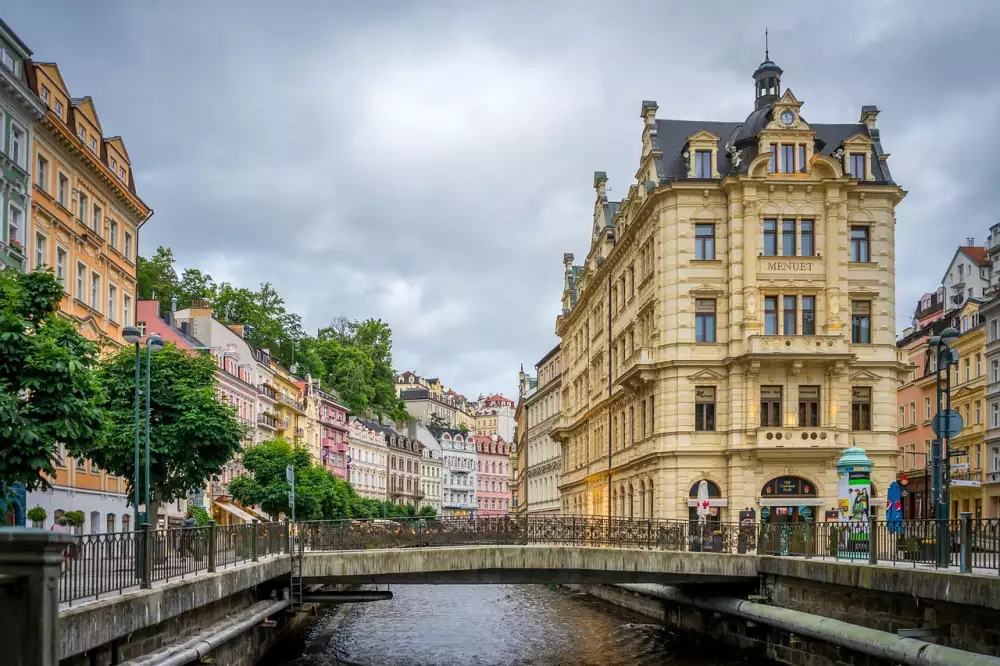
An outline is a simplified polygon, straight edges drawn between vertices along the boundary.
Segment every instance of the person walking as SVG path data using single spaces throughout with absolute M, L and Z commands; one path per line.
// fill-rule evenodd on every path
M 193 547 L 192 538 L 196 521 L 190 508 L 186 513 L 182 523 L 181 548 L 181 556 L 192 554 Z

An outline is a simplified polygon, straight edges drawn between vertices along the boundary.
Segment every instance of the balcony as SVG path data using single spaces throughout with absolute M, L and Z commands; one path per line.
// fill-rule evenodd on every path
M 655 377 L 653 369 L 656 359 L 656 355 L 654 349 L 642 347 L 634 350 L 631 355 L 626 358 L 619 371 L 616 383 L 634 391 L 640 389 L 652 382 Z
M 983 483 L 987 485 L 1000 483 L 1000 470 L 985 473 Z
M 979 488 L 983 482 L 983 470 L 966 468 L 955 469 L 956 465 L 953 464 L 950 473 L 950 485 L 952 488 L 963 487 Z
M 278 420 L 266 414 L 257 414 L 257 425 L 273 430 L 277 430 L 279 425 Z
M 256 386 L 257 393 L 273 401 L 277 399 L 277 395 L 275 391 L 267 386 L 263 384 Z
M 847 445 L 847 443 L 839 443 L 836 430 L 832 428 L 804 426 L 787 426 L 778 428 L 762 427 L 757 429 L 755 448 L 759 451 L 768 451 L 780 452 L 781 456 L 794 455 L 797 451 L 807 454 L 811 451 L 837 449 Z
M 301 439 L 305 437 L 305 433 L 303 428 L 295 428 L 294 432 L 296 438 L 300 438 Z
M 788 359 L 846 361 L 852 357 L 846 337 L 838 335 L 833 336 L 821 335 L 751 335 L 746 342 L 746 356 L 758 356 L 764 358 L 773 358 L 777 356 Z
M 305 412 L 306 407 L 304 402 L 301 402 L 289 396 L 281 394 L 276 394 L 276 400 L 300 412 Z

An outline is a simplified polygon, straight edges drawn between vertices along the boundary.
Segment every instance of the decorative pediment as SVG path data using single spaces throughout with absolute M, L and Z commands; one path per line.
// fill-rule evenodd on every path
M 858 287 L 858 288 L 850 290 L 849 294 L 849 298 L 853 300 L 873 300 L 879 298 L 879 292 L 873 289 L 864 287 Z
M 702 130 L 688 137 L 687 142 L 693 146 L 694 144 L 699 143 L 717 144 L 720 138 L 707 130 Z
M 706 368 L 688 376 L 688 380 L 692 383 L 702 385 L 704 384 L 715 385 L 722 383 L 726 379 L 725 375 L 719 373 L 710 368 Z
M 851 384 L 872 384 L 882 379 L 881 377 L 865 369 L 852 373 L 849 377 Z
M 872 142 L 870 137 L 861 133 L 857 133 L 842 141 L 843 146 L 846 148 L 854 147 L 859 148 L 869 148 Z
M 702 283 L 691 288 L 688 292 L 693 296 L 711 298 L 718 298 L 723 296 L 725 292 L 720 286 Z

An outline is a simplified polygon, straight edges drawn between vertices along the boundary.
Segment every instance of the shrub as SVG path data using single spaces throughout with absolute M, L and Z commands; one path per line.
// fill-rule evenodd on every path
M 27 519 L 33 522 L 44 522 L 47 516 L 46 510 L 39 505 L 28 510 L 26 514 Z
M 81 511 L 69 511 L 64 514 L 64 516 L 73 527 L 82 527 L 85 522 L 85 514 Z

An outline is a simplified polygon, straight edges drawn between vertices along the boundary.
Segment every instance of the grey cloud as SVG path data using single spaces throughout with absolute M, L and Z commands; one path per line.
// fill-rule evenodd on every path
M 984 237 L 1000 198 L 993 184 L 989 124 L 1000 109 L 1000 83 L 994 73 L 1000 10 L 994 3 L 909 1 L 773 4 L 734 2 L 468 2 L 296 3 L 294 12 L 270 2 L 108 2 L 97 12 L 68 1 L 8 8 L 3 15 L 43 60 L 58 60 L 74 94 L 93 94 L 106 130 L 123 135 L 134 161 L 141 195 L 158 211 L 142 240 L 144 249 L 170 244 L 181 262 L 246 285 L 271 280 L 314 329 L 335 316 L 382 317 L 394 327 L 397 366 L 439 376 L 467 395 L 499 389 L 513 395 L 516 367 L 536 361 L 554 345 L 553 324 L 559 307 L 562 252 L 586 254 L 592 210 L 591 173 L 603 169 L 611 176 L 612 198 L 625 195 L 640 154 L 640 100 L 657 99 L 663 117 L 739 120 L 752 108 L 751 73 L 763 56 L 763 26 L 771 30 L 771 55 L 785 70 L 784 82 L 805 102 L 804 116 L 823 123 L 855 121 L 863 103 L 881 107 L 879 122 L 894 176 L 910 193 L 897 212 L 897 321 L 905 326 L 918 295 L 933 288 L 955 246 L 967 236 Z

